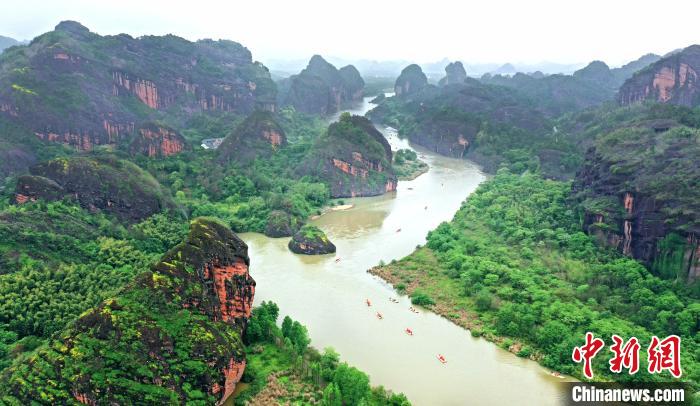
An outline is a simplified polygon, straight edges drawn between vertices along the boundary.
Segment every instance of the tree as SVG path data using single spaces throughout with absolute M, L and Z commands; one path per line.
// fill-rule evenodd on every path
M 307 328 L 301 324 L 297 321 L 294 321 L 292 325 L 289 337 L 295 349 L 298 354 L 303 354 L 306 349 L 310 343 L 310 337 L 309 339 Z
M 292 319 L 288 316 L 286 316 L 283 320 L 282 326 L 281 330 L 284 337 L 290 337 L 293 323 Z
M 273 302 L 264 302 L 259 306 L 254 308 L 246 330 L 245 337 L 246 343 L 251 344 L 256 342 L 267 341 L 271 339 L 277 330 L 276 322 L 279 315 L 279 307 Z
M 334 381 L 338 386 L 342 395 L 343 403 L 347 405 L 356 405 L 369 396 L 370 392 L 369 377 L 364 373 L 353 367 L 351 367 L 346 363 L 341 363 L 337 369 L 335 374 Z
M 548 320 L 537 332 L 536 337 L 536 341 L 543 349 L 548 349 L 561 342 L 563 338 L 571 334 L 571 329 L 559 321 L 557 320 Z
M 340 356 L 332 347 L 325 348 L 320 360 L 322 378 L 323 377 L 325 380 L 330 381 L 333 379 L 333 375 L 339 364 Z
M 331 384 L 327 385 L 323 392 L 323 396 L 321 404 L 324 406 L 342 406 L 343 404 L 342 395 L 338 385 L 334 383 L 329 383 Z
M 490 309 L 492 304 L 493 298 L 490 292 L 486 289 L 481 289 L 477 294 L 475 299 L 475 303 L 478 310 L 483 311 Z

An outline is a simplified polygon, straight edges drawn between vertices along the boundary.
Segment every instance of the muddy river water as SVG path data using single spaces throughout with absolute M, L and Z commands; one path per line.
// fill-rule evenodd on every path
M 337 255 L 304 256 L 291 253 L 287 248 L 288 238 L 274 239 L 255 233 L 240 234 L 249 246 L 251 274 L 257 282 L 255 301 L 272 300 L 280 306 L 282 316 L 289 315 L 308 327 L 313 346 L 320 349 L 330 346 L 340 353 L 342 359 L 368 373 L 373 385 L 382 385 L 391 390 L 405 393 L 414 405 L 483 405 L 500 404 L 538 405 L 559 404 L 565 395 L 564 379 L 555 377 L 535 362 L 522 359 L 482 339 L 471 337 L 470 333 L 441 317 L 423 309 L 417 314 L 409 312 L 410 300 L 398 294 L 384 282 L 365 271 L 381 261 L 387 262 L 409 255 L 418 244 L 424 244 L 427 232 L 442 222 L 451 219 L 463 201 L 486 177 L 474 163 L 448 158 L 414 147 L 431 169 L 413 181 L 400 182 L 396 192 L 377 197 L 345 199 L 355 206 L 348 210 L 330 212 L 311 222 L 324 230 L 337 247 Z M 390 128 L 378 126 L 395 149 L 411 147 Z M 372 106 L 368 99 L 350 112 L 363 115 Z M 446 365 L 438 361 L 437 354 L 443 354 L 447 360 Z M 403 331 L 410 327 L 415 335 L 409 336 Z M 384 315 L 381 321 L 376 316 L 377 310 Z M 372 302 L 372 308 L 365 304 L 366 298 Z M 389 297 L 398 299 L 398 303 L 390 302 Z

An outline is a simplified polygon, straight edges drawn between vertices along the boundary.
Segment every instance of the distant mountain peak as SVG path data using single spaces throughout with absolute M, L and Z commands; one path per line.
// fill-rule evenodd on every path
M 81 34 L 90 33 L 90 30 L 79 22 L 70 20 L 66 20 L 60 22 L 55 28 L 56 31 L 62 31 L 75 34 Z

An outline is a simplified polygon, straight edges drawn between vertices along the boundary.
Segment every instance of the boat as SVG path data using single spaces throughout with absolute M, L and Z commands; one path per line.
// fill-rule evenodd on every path
M 383 317 L 381 313 L 377 312 L 376 317 L 377 315 L 377 318 L 381 320 L 382 318 L 383 320 Z
M 413 336 L 413 332 L 410 328 L 406 328 L 405 331 L 408 335 Z
M 440 362 L 444 364 L 448 363 L 447 362 L 445 358 L 442 354 L 438 354 L 437 357 Z
M 337 263 L 340 262 L 341 258 L 339 258 L 339 257 L 335 259 L 336 264 Z
M 371 305 L 371 301 L 368 299 L 366 299 L 366 303 L 369 308 Z
M 397 234 L 399 232 L 401 232 L 401 228 L 400 228 L 396 230 Z

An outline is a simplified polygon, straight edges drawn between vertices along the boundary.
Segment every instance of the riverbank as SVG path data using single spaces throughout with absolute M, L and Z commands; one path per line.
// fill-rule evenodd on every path
M 340 360 L 340 355 L 331 348 L 326 348 L 322 353 L 309 345 L 310 341 L 306 327 L 288 317 L 284 318 L 280 328 L 277 323 L 279 316 L 279 307 L 271 302 L 264 302 L 254 309 L 244 339 L 247 343 L 246 350 L 246 367 L 240 382 L 233 395 L 224 402 L 225 406 L 242 405 L 302 404 L 306 405 L 319 404 L 329 405 L 344 404 L 365 404 L 369 406 L 382 406 L 388 404 L 399 406 L 411 406 L 404 395 L 390 392 L 381 387 L 370 386 L 368 375 Z
M 487 177 L 479 167 L 468 161 L 446 157 L 418 148 L 419 158 L 429 165 L 430 170 L 413 180 L 399 182 L 396 192 L 379 196 L 338 200 L 337 204 L 354 204 L 353 209 L 328 212 L 309 222 L 322 229 L 337 247 L 337 256 L 302 256 L 289 252 L 286 239 L 274 239 L 255 233 L 244 233 L 240 235 L 248 245 L 250 257 L 255 260 L 256 303 L 273 300 L 284 312 L 308 327 L 313 346 L 317 348 L 333 347 L 350 363 L 368 374 L 372 385 L 380 385 L 405 394 L 414 405 L 451 404 L 522 404 L 559 405 L 566 394 L 562 381 L 533 361 L 516 357 L 487 341 L 475 338 L 459 326 L 434 313 L 426 311 L 419 314 L 410 311 L 411 303 L 407 298 L 399 298 L 398 303 L 387 299 L 397 295 L 386 283 L 367 273 L 367 269 L 381 262 L 388 263 L 412 254 L 417 244 L 424 244 L 426 234 L 451 218 L 463 202 Z M 406 140 L 399 139 L 391 128 L 379 127 L 394 150 L 413 149 Z M 447 365 L 438 361 L 437 354 L 443 354 L 448 360 Z M 503 382 L 509 382 L 510 391 L 501 391 Z M 406 334 L 406 327 L 414 332 L 413 337 Z M 398 371 L 421 371 L 409 375 Z M 365 305 L 368 298 L 373 306 Z
M 441 316 L 453 323 L 469 331 L 473 337 L 481 337 L 518 356 L 537 361 L 542 360 L 542 354 L 534 351 L 520 340 L 514 340 L 496 334 L 485 325 L 486 320 L 482 319 L 484 315 L 477 311 L 474 300 L 461 294 L 464 289 L 459 282 L 445 275 L 439 262 L 432 250 L 425 247 L 420 247 L 410 255 L 402 259 L 386 265 L 376 266 L 368 270 L 367 272 L 382 279 L 393 286 L 399 293 L 410 297 L 417 292 L 423 293 L 433 300 L 434 304 L 421 306 L 428 310 Z
M 641 264 L 614 251 L 599 247 L 591 237 L 581 232 L 576 210 L 567 199 L 571 188 L 569 183 L 543 179 L 539 174 L 516 175 L 501 170 L 495 177 L 485 182 L 464 202 L 452 221 L 441 224 L 427 235 L 427 243 L 406 257 L 367 271 L 392 284 L 396 290 L 428 304 L 428 308 L 459 326 L 470 330 L 473 336 L 480 336 L 521 357 L 536 361 L 546 368 L 583 380 L 581 365 L 571 361 L 571 349 L 580 344 L 588 331 L 607 341 L 614 334 L 624 338 L 637 337 L 643 348 L 651 342 L 653 336 L 679 335 L 683 339 L 685 352 L 680 355 L 685 377 L 693 388 L 697 388 L 698 364 L 695 359 L 698 347 L 693 337 L 693 325 L 681 321 L 694 319 L 692 293 L 681 289 L 671 281 L 661 279 L 651 273 Z M 595 381 L 628 381 L 630 376 L 610 372 L 607 357 L 601 357 L 593 363 Z M 669 376 L 648 373 L 644 361 L 636 378 L 646 382 L 661 382 Z M 637 300 L 644 293 L 649 300 Z M 672 317 L 671 307 L 678 313 Z

